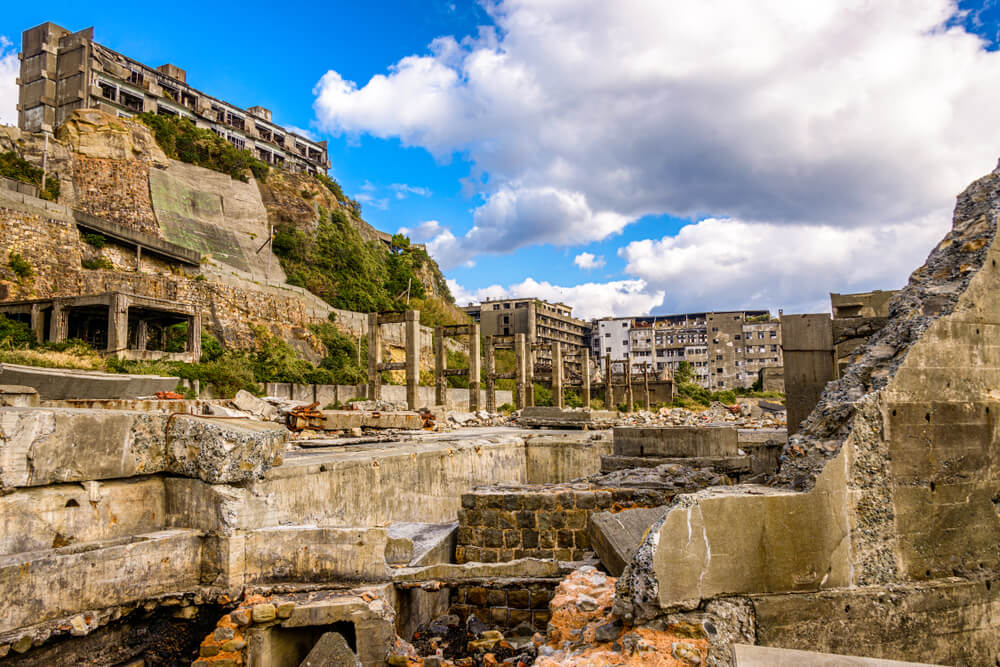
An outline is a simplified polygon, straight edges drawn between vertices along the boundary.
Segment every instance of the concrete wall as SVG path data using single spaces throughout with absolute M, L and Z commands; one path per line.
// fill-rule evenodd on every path
M 290 383 L 266 383 L 264 386 L 266 395 L 320 403 L 320 408 L 338 401 L 343 404 L 354 398 L 365 398 L 367 394 L 367 385 L 306 385 Z M 469 390 L 465 388 L 448 388 L 449 407 L 460 409 L 468 409 L 469 401 Z M 381 390 L 383 400 L 406 403 L 406 387 L 402 385 L 382 385 Z M 420 405 L 429 407 L 435 404 L 435 387 L 418 386 L 418 397 Z M 508 390 L 496 390 L 497 406 L 513 402 L 513 393 Z M 485 405 L 485 390 L 480 390 L 481 405 Z
M 784 380 L 786 396 L 788 430 L 790 435 L 798 431 L 801 423 L 813 409 L 827 383 L 836 377 L 831 318 L 827 314 L 786 315 L 781 318 L 783 337 L 784 363 Z

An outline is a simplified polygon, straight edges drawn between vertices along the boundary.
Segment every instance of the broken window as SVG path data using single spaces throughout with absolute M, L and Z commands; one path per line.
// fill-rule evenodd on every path
M 127 108 L 134 111 L 139 112 L 143 112 L 143 98 L 121 90 L 120 93 L 120 103 Z
M 160 84 L 164 95 L 171 100 L 175 101 L 179 101 L 178 90 L 175 88 L 166 85 Z
M 257 126 L 258 133 L 261 139 L 268 141 L 272 141 L 272 133 L 269 129 L 265 127 Z
M 220 122 L 225 122 L 225 111 L 220 107 L 212 103 L 211 107 L 211 111 L 214 115 L 216 120 Z
M 172 110 L 161 105 L 157 105 L 157 114 L 167 116 L 178 116 L 178 114 Z
M 245 118 L 239 115 L 227 110 L 226 115 L 225 122 L 229 125 L 235 128 L 240 129 L 245 129 Z
M 112 101 L 117 101 L 117 88 L 110 84 L 106 83 L 102 81 L 99 81 L 99 86 L 101 90 L 102 97 Z
M 191 94 L 185 91 L 181 91 L 181 103 L 188 107 L 192 109 L 196 109 L 197 107 L 198 98 L 194 95 Z
M 128 79 L 129 82 L 138 86 L 142 86 L 144 82 L 144 76 L 142 70 L 131 69 Z
M 229 135 L 228 139 L 237 149 L 241 150 L 245 150 L 245 141 L 243 138 L 233 135 Z

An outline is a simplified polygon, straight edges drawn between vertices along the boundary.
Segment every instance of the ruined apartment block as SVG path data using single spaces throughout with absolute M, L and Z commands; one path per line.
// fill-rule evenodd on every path
M 614 361 L 629 360 L 634 373 L 641 373 L 646 366 L 658 375 L 675 373 L 683 360 L 691 363 L 694 380 L 707 389 L 721 390 L 752 386 L 764 368 L 782 367 L 781 322 L 771 318 L 769 311 L 734 311 L 718 313 L 693 313 L 653 317 L 607 318 L 596 320 L 592 323 L 591 352 L 602 363 L 608 356 Z
M 66 121 L 76 109 L 98 109 L 120 117 L 129 117 L 137 113 L 148 112 L 187 118 L 202 128 L 210 129 L 239 149 L 249 150 L 264 162 L 293 171 L 324 174 L 330 166 L 326 143 L 313 141 L 272 122 L 271 111 L 259 106 L 242 109 L 187 85 L 185 70 L 170 64 L 152 68 L 93 41 L 93 27 L 74 33 L 52 23 L 47 22 L 23 32 L 20 75 L 19 79 L 18 128 L 31 132 L 52 132 Z
M 551 362 L 550 344 L 558 341 L 567 367 L 575 371 L 579 371 L 579 362 L 573 361 L 589 348 L 590 326 L 586 321 L 572 317 L 572 308 L 562 303 L 551 303 L 537 299 L 509 299 L 495 301 L 487 300 L 480 304 L 466 306 L 463 310 L 481 325 L 482 336 L 510 336 L 524 333 L 529 344 L 538 347 L 536 361 Z

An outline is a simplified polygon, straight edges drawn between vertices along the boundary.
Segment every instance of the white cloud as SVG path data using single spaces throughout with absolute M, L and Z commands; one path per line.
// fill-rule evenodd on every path
M 423 147 L 442 161 L 461 154 L 473 164 L 465 186 L 483 198 L 467 234 L 446 239 L 454 255 L 469 259 L 479 252 L 504 253 L 532 244 L 579 245 L 610 237 L 644 214 L 666 214 L 697 219 L 708 215 L 739 220 L 744 239 L 762 236 L 790 248 L 787 263 L 760 268 L 788 287 L 783 297 L 800 302 L 819 284 L 797 278 L 791 271 L 831 271 L 825 257 L 805 247 L 814 264 L 795 258 L 791 244 L 826 235 L 851 246 L 842 250 L 877 262 L 880 279 L 899 285 L 912 264 L 914 238 L 931 238 L 920 226 L 930 213 L 948 209 L 960 188 L 992 167 L 1000 147 L 988 109 L 1000 107 L 1000 88 L 982 83 L 1000 80 L 1000 52 L 986 52 L 979 38 L 944 23 L 958 10 L 953 0 L 818 0 L 814 2 L 638 0 L 626 4 L 591 0 L 501 0 L 488 6 L 497 26 L 472 39 L 437 38 L 426 55 L 408 56 L 360 87 L 330 70 L 315 87 L 318 125 L 328 131 L 399 139 L 405 145 Z M 885 246 L 867 255 L 856 244 L 884 242 L 886 231 L 907 250 L 907 263 L 896 259 L 897 248 Z M 706 278 L 718 291 L 693 290 L 722 299 L 741 287 Z M 692 256 L 714 256 L 704 238 Z M 662 242 L 648 241 L 648 248 L 663 249 Z
M 547 301 L 565 303 L 573 308 L 573 315 L 578 318 L 587 319 L 610 315 L 646 315 L 662 303 L 665 293 L 661 290 L 648 290 L 644 280 L 626 280 L 603 283 L 588 283 L 569 287 L 554 285 L 545 281 L 540 282 L 528 277 L 523 282 L 505 287 L 496 285 L 470 291 L 465 289 L 454 280 L 448 280 L 449 287 L 458 304 L 475 303 L 490 298 L 540 298 Z
M 19 94 L 16 79 L 19 74 L 20 66 L 16 50 L 10 40 L 0 34 L 0 124 L 17 126 L 18 115 L 16 106 Z
M 461 246 L 460 242 L 449 229 L 443 226 L 437 220 L 423 221 L 414 228 L 400 227 L 398 232 L 407 236 L 414 242 L 426 244 L 428 253 L 439 265 L 444 270 L 449 270 L 458 266 L 473 267 L 474 263 L 470 254 Z
M 317 141 L 318 139 L 316 135 L 313 131 L 305 129 L 290 125 L 284 127 L 289 132 L 294 133 L 313 141 Z
M 370 190 L 366 190 L 362 186 L 362 192 L 354 195 L 354 199 L 363 204 L 381 210 L 387 210 L 389 202 L 388 198 L 380 198 L 375 196 Z
M 584 252 L 577 255 L 572 262 L 582 270 L 591 270 L 604 267 L 606 263 L 603 256 L 596 256 L 593 254 L 588 252 Z
M 426 198 L 432 196 L 433 192 L 429 189 L 424 187 L 405 184 L 394 183 L 389 186 L 391 190 L 393 190 L 397 199 L 403 199 L 412 194 Z
M 919 266 L 949 226 L 945 210 L 913 222 L 872 227 L 840 228 L 825 226 L 755 224 L 729 219 L 708 219 L 682 228 L 676 236 L 632 242 L 618 252 L 627 262 L 626 271 L 647 281 L 649 290 L 662 288 L 666 293 L 666 309 L 672 312 L 735 308 L 783 308 L 788 312 L 830 312 L 828 293 L 901 288 L 909 271 Z

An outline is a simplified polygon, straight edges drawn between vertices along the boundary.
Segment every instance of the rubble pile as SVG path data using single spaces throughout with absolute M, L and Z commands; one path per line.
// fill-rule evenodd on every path
M 761 401 L 756 403 L 743 401 L 730 407 L 715 401 L 707 410 L 695 411 L 684 408 L 663 407 L 656 411 L 642 410 L 623 416 L 618 425 L 700 426 L 711 426 L 724 425 L 747 429 L 761 429 L 780 428 L 786 426 L 786 412 L 783 404 Z
M 523 624 L 504 633 L 487 625 L 474 615 L 469 616 L 465 624 L 456 615 L 445 615 L 436 618 L 430 622 L 419 627 L 414 636 L 413 646 L 418 655 L 423 656 L 412 662 L 399 664 L 415 664 L 427 667 L 435 666 L 462 667 L 484 667 L 502 665 L 513 667 L 527 667 L 533 664 L 537 655 L 537 644 L 542 638 L 529 625 Z
M 715 472 L 712 468 L 702 467 L 692 467 L 680 464 L 665 464 L 650 468 L 634 468 L 598 473 L 573 482 L 586 482 L 598 487 L 615 488 L 640 488 L 666 490 L 681 493 L 691 492 L 711 486 L 725 485 L 730 483 L 728 478 Z
M 538 649 L 537 667 L 583 667 L 638 666 L 686 667 L 703 664 L 708 650 L 708 642 L 704 630 L 697 625 L 683 622 L 628 628 L 612 615 L 616 579 L 587 565 L 574 571 L 559 585 L 551 602 L 552 615 L 544 642 Z

